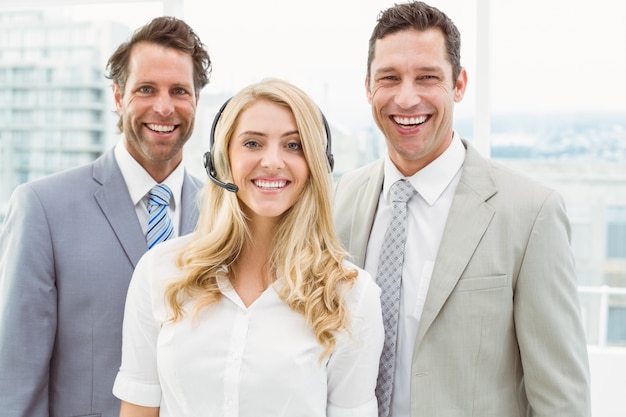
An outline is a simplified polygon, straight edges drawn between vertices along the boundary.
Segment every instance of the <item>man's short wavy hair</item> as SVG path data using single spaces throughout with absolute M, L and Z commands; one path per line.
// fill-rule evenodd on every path
M 128 66 L 133 47 L 139 43 L 146 42 L 177 50 L 190 55 L 192 59 L 194 73 L 193 78 L 195 94 L 198 99 L 201 90 L 209 83 L 212 67 L 210 57 L 205 46 L 190 26 L 181 19 L 165 16 L 155 18 L 147 24 L 141 27 L 135 31 L 129 41 L 121 44 L 109 59 L 106 68 L 106 77 L 119 85 L 120 91 L 124 93 L 129 74 Z M 123 131 L 123 121 L 121 116 L 118 122 L 119 131 Z
M 460 55 L 461 43 L 461 37 L 458 29 L 452 20 L 445 14 L 438 9 L 420 1 L 414 1 L 409 3 L 397 4 L 381 12 L 377 19 L 377 23 L 370 37 L 368 52 L 367 75 L 370 76 L 371 65 L 376 53 L 376 41 L 396 32 L 413 29 L 423 31 L 433 28 L 439 29 L 444 36 L 448 60 L 451 64 L 453 80 L 457 80 L 462 68 Z

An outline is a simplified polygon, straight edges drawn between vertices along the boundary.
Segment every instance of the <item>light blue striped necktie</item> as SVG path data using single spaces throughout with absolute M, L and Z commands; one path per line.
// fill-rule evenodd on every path
M 146 238 L 149 249 L 158 243 L 166 240 L 172 237 L 174 232 L 172 223 L 168 209 L 172 194 L 171 190 L 167 186 L 162 184 L 158 184 L 151 189 L 149 193 L 149 200 L 147 209 L 149 214 L 148 227 Z

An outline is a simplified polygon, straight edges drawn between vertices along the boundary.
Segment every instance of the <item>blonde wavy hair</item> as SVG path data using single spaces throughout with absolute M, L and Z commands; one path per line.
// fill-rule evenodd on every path
M 331 211 L 332 179 L 325 151 L 327 139 L 321 112 L 305 92 L 287 82 L 276 79 L 267 79 L 243 89 L 228 102 L 216 126 L 214 147 L 212 154 L 217 177 L 228 182 L 233 181 L 228 155 L 229 144 L 237 124 L 239 115 L 254 102 L 265 100 L 290 108 L 295 118 L 310 176 L 301 196 L 291 208 L 283 214 L 274 236 L 269 263 L 270 275 L 281 282 L 279 296 L 295 311 L 304 315 L 324 349 L 322 357 L 331 354 L 336 344 L 335 336 L 339 330 L 348 330 L 349 320 L 343 295 L 356 279 L 357 271 L 345 268 L 343 262 L 347 255 L 335 233 Z M 217 282 L 218 276 L 226 276 L 237 258 L 249 233 L 247 221 L 236 194 L 225 190 L 208 180 L 202 190 L 202 207 L 193 240 L 182 249 L 178 257 L 178 264 L 182 272 L 181 277 L 168 285 L 165 293 L 167 301 L 173 312 L 172 320 L 177 321 L 184 316 L 184 305 L 193 300 L 193 315 L 221 298 Z

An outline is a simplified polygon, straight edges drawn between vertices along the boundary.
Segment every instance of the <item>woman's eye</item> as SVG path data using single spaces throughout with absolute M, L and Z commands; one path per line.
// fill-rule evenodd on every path
M 258 142 L 251 140 L 244 142 L 244 146 L 248 148 L 254 148 L 258 147 Z
M 301 148 L 301 144 L 298 142 L 291 142 L 287 144 L 287 147 L 291 150 L 300 150 Z

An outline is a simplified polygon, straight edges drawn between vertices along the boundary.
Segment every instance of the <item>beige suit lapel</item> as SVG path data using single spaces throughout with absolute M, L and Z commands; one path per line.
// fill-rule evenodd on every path
M 351 214 L 350 223 L 351 221 L 348 252 L 352 255 L 354 263 L 360 267 L 364 267 L 365 255 L 370 234 L 378 204 L 380 194 L 382 187 L 384 172 L 382 159 L 369 172 L 368 177 L 356 188 L 355 199 L 356 203 L 351 206 L 355 209 Z
M 426 332 L 431 325 L 460 278 L 487 228 L 494 214 L 494 210 L 486 201 L 496 193 L 497 189 L 490 173 L 491 167 L 488 161 L 477 153 L 470 145 L 464 143 L 467 149 L 463 170 L 452 204 L 435 263 L 427 296 L 423 310 L 415 346 L 417 350 Z

